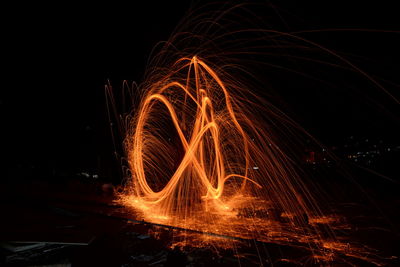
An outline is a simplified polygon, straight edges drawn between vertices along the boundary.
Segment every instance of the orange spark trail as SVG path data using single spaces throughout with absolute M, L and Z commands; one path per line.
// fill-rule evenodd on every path
M 318 208 L 306 202 L 314 203 L 311 195 L 298 177 L 288 158 L 274 142 L 270 134 L 256 121 L 251 102 L 241 100 L 234 92 L 245 88 L 236 88 L 233 81 L 225 82 L 217 72 L 202 60 L 195 56 L 191 58 L 182 58 L 173 65 L 170 72 L 149 87 L 134 120 L 126 142 L 131 173 L 131 178 L 128 184 L 128 193 L 124 198 L 125 202 L 142 211 L 145 218 L 149 219 L 160 218 L 169 220 L 172 224 L 183 221 L 185 227 L 194 227 L 193 223 L 200 214 L 204 221 L 212 223 L 219 219 L 221 215 L 238 215 L 245 205 L 247 209 L 268 211 L 271 207 L 294 215 L 294 223 L 303 224 L 304 214 L 311 215 L 318 212 Z M 268 205 L 260 205 L 257 201 L 268 202 Z
M 330 227 L 331 221 L 323 216 L 313 195 L 298 174 L 292 160 L 276 143 L 276 138 L 257 118 L 258 107 L 245 97 L 254 97 L 250 90 L 241 86 L 230 76 L 195 56 L 191 58 L 184 57 L 176 61 L 167 71 L 160 72 L 158 80 L 147 85 L 140 107 L 130 125 L 126 140 L 126 148 L 130 170 L 130 176 L 125 191 L 121 196 L 121 202 L 137 211 L 143 219 L 153 223 L 178 227 L 206 233 L 248 239 L 254 239 L 262 242 L 291 243 L 310 250 L 315 260 L 332 260 L 336 254 L 344 254 L 352 257 L 365 259 L 366 252 L 361 248 L 355 247 L 351 248 L 337 241 Z M 184 239 L 195 246 L 217 242 L 209 236 Z M 231 247 L 233 241 L 219 242 L 218 246 Z M 324 225 L 324 234 L 315 222 Z
M 181 60 L 189 71 L 186 84 L 178 82 L 169 82 L 159 88 L 154 86 L 144 101 L 137 119 L 129 156 L 129 162 L 133 172 L 133 184 L 138 201 L 147 206 L 151 206 L 152 213 L 162 216 L 176 216 L 181 217 L 191 213 L 196 201 L 200 200 L 204 203 L 212 202 L 213 208 L 220 209 L 226 206 L 221 199 L 225 185 L 229 179 L 236 177 L 242 179 L 242 188 L 237 193 L 243 190 L 247 180 L 261 188 L 259 184 L 247 176 L 249 156 L 248 138 L 237 119 L 231 103 L 230 95 L 216 73 L 202 61 L 195 57 L 191 59 L 185 58 Z M 184 155 L 179 165 L 163 189 L 159 191 L 153 190 L 149 184 L 148 179 L 153 179 L 145 174 L 146 162 L 155 167 L 148 151 L 154 148 L 161 149 L 164 144 L 154 136 L 152 136 L 151 129 L 145 129 L 152 114 L 159 112 L 155 107 L 155 102 L 159 102 L 165 107 L 179 137 L 179 141 L 184 150 Z M 243 152 L 233 157 L 244 163 L 239 173 L 233 173 L 235 162 L 229 158 L 233 155 L 226 155 L 226 149 L 221 142 L 222 135 L 220 131 L 228 131 L 232 133 L 231 138 L 241 139 L 238 141 L 243 144 Z M 217 102 L 212 98 L 221 95 L 224 99 L 225 110 L 213 107 Z M 190 110 L 194 114 L 185 115 L 192 118 L 183 118 L 183 114 L 177 114 L 177 106 L 182 110 Z M 195 87 L 190 89 L 190 71 L 193 67 L 194 71 Z M 171 94 L 180 95 L 184 93 L 184 101 L 180 102 L 172 98 Z M 210 76 L 216 84 L 210 85 L 205 76 Z M 188 132 L 183 129 L 192 128 Z

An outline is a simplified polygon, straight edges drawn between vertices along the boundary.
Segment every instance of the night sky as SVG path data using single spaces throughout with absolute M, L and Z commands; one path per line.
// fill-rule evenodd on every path
M 151 49 L 159 41 L 166 40 L 191 5 L 190 1 L 175 2 L 167 1 L 145 1 L 146 5 L 133 0 L 128 6 L 108 3 L 89 6 L 54 3 L 48 5 L 34 3 L 28 4 L 17 4 L 2 9 L 2 66 L 2 86 L 0 100 L 2 127 L 2 148 L 8 176 L 20 165 L 36 165 L 43 169 L 54 168 L 68 172 L 87 169 L 95 171 L 99 164 L 106 168 L 113 168 L 112 144 L 106 114 L 104 86 L 108 78 L 115 88 L 121 87 L 122 80 L 141 81 Z M 380 92 L 358 98 L 357 93 L 353 93 L 347 98 L 333 92 L 297 91 L 283 90 L 282 97 L 287 103 L 294 117 L 319 138 L 331 143 L 340 142 L 344 136 L 355 134 L 373 135 L 389 139 L 397 139 L 398 107 Z M 400 24 L 395 1 L 356 1 L 351 5 L 346 1 L 264 1 L 274 4 L 277 16 L 283 18 L 289 30 L 340 28 L 357 28 L 387 30 L 400 30 Z M 399 34 L 360 34 L 358 39 L 349 33 L 315 35 L 314 40 L 331 48 L 369 59 L 360 64 L 375 76 L 395 82 L 384 84 L 399 97 L 400 43 Z

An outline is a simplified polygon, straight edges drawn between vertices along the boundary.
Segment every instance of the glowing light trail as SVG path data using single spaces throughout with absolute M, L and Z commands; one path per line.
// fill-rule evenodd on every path
M 184 57 L 178 60 L 166 71 L 161 69 L 156 81 L 146 84 L 145 93 L 138 111 L 131 122 L 126 141 L 126 148 L 130 170 L 130 175 L 125 191 L 121 196 L 121 202 L 137 210 L 145 221 L 160 225 L 169 225 L 179 229 L 189 229 L 194 233 L 208 233 L 203 238 L 184 236 L 184 242 L 193 246 L 206 245 L 212 243 L 222 247 L 231 247 L 233 240 L 257 240 L 261 242 L 290 243 L 310 250 L 315 261 L 328 261 L 340 254 L 373 262 L 373 259 L 366 256 L 369 252 L 366 248 L 346 245 L 337 240 L 331 228 L 335 223 L 334 219 L 323 216 L 313 195 L 298 174 L 292 159 L 278 146 L 276 137 L 258 119 L 257 112 L 268 112 L 268 110 L 261 110 L 245 96 L 254 97 L 250 90 L 240 85 L 222 70 L 211 66 L 195 55 L 193 58 Z M 212 235 L 231 238 L 216 241 Z

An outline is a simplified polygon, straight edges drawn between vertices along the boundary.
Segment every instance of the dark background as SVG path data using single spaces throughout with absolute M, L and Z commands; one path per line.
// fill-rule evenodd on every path
M 114 3 L 96 4 L 92 6 L 66 3 L 38 4 L 18 4 L 2 8 L 2 76 L 0 101 L 2 128 L 1 147 L 6 179 L 12 180 L 18 169 L 31 168 L 38 175 L 51 172 L 71 174 L 80 171 L 99 172 L 104 176 L 111 176 L 116 166 L 109 126 L 107 118 L 104 86 L 109 78 L 116 89 L 121 86 L 122 80 L 141 81 L 152 47 L 158 42 L 167 38 L 192 4 L 188 1 L 177 2 L 165 1 L 131 1 L 130 5 L 118 5 Z M 341 142 L 344 137 L 351 135 L 375 136 L 395 142 L 397 138 L 398 108 L 389 98 L 382 94 L 366 105 L 369 109 L 362 109 L 365 97 L 359 100 L 356 93 L 343 101 L 343 95 L 309 92 L 292 92 L 288 89 L 282 93 L 297 120 L 320 139 L 333 144 Z M 277 16 L 282 18 L 288 30 L 340 28 L 355 28 L 389 30 L 400 30 L 400 24 L 395 1 L 366 2 L 362 1 L 264 1 L 267 5 L 272 4 Z M 375 34 L 354 38 L 353 33 L 313 35 L 314 40 L 334 49 L 369 59 L 361 65 L 376 76 L 395 82 L 385 84 L 392 93 L 398 91 L 400 62 L 399 50 L 400 44 L 398 34 Z

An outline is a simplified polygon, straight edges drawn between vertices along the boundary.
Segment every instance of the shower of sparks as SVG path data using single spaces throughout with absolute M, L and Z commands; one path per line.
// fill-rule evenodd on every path
M 235 238 L 280 244 L 289 244 L 310 251 L 314 262 L 334 260 L 339 257 L 350 257 L 379 264 L 372 252 L 367 248 L 350 243 L 335 236 L 334 231 L 348 226 L 340 222 L 340 218 L 323 216 L 314 197 L 297 172 L 292 159 L 278 146 L 276 137 L 259 121 L 257 112 L 268 112 L 255 109 L 249 99 L 255 96 L 247 89 L 239 86 L 231 77 L 197 57 L 178 59 L 167 71 L 163 70 L 159 80 L 145 86 L 144 95 L 139 108 L 131 122 L 126 141 L 130 173 L 125 192 L 120 197 L 120 201 L 135 210 L 138 216 L 147 221 L 207 233 L 203 235 L 186 233 L 174 246 L 210 246 L 226 248 L 236 247 Z M 217 236 L 233 237 L 222 239 Z

